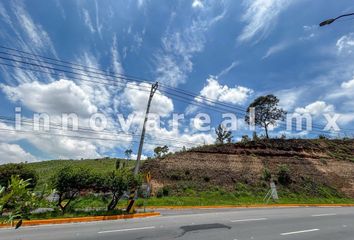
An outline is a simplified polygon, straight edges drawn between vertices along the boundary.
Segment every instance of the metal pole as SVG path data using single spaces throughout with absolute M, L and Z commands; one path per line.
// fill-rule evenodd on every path
M 137 175 L 139 172 L 140 163 L 144 140 L 146 128 L 146 124 L 148 119 L 148 116 L 150 109 L 151 102 L 154 95 L 158 87 L 158 82 L 154 83 L 156 84 L 152 84 L 149 98 L 147 106 L 146 113 L 143 125 L 141 137 L 138 151 L 136 163 L 134 171 L 134 175 Z

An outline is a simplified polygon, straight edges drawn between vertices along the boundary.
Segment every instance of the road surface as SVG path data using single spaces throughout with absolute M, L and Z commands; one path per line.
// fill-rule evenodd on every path
M 162 216 L 149 218 L 98 222 L 56 225 L 52 225 L 32 227 L 24 227 L 17 230 L 11 229 L 0 229 L 0 240 L 66 240 L 70 239 L 83 240 L 97 239 L 101 240 L 160 239 L 164 240 L 173 239 L 214 240 L 218 239 L 235 240 L 290 240 L 316 240 L 354 240 L 354 208 L 337 207 L 339 208 L 286 208 L 264 209 L 223 209 L 162 211 Z

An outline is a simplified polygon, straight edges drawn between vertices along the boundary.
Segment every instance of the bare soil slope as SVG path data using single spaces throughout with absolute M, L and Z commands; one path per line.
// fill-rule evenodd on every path
M 344 196 L 354 198 L 354 140 L 315 140 L 293 139 L 286 140 L 278 139 L 252 141 L 244 143 L 205 146 L 187 151 L 166 156 L 162 159 L 155 159 L 147 161 L 142 168 L 144 172 L 151 172 L 153 179 L 153 189 L 158 189 L 164 186 L 178 186 L 182 184 L 192 185 L 196 188 L 202 190 L 206 190 L 212 186 L 218 186 L 227 189 L 234 189 L 236 183 L 241 182 L 245 184 L 257 186 L 265 184 L 264 177 L 265 168 L 269 170 L 274 180 L 277 181 L 277 175 L 281 165 L 285 166 L 289 169 L 289 173 L 291 177 L 291 183 L 288 187 L 293 190 L 304 186 L 305 183 L 312 183 L 327 186 L 336 190 Z

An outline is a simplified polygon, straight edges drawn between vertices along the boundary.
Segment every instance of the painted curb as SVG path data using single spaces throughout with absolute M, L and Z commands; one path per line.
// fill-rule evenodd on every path
M 84 217 L 70 218 L 62 218 L 54 219 L 32 220 L 24 220 L 22 226 L 35 226 L 39 225 L 60 224 L 72 223 L 91 222 L 96 221 L 117 220 L 124 219 L 141 218 L 152 217 L 156 216 L 160 216 L 160 212 L 153 212 L 149 213 L 140 213 L 127 215 L 123 215 L 101 216 Z M 11 227 L 11 224 L 0 224 L 0 228 L 7 228 Z
M 265 205 L 267 204 L 256 204 L 252 205 L 232 205 L 212 206 L 151 206 L 146 208 L 149 209 L 171 209 L 175 210 L 194 209 L 223 209 L 232 208 L 236 209 L 247 208 L 291 208 L 291 207 L 295 208 L 300 207 L 354 207 L 354 204 L 271 204 Z

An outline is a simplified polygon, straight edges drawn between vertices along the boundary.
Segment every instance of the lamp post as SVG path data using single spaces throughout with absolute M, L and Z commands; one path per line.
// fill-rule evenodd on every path
M 320 23 L 319 26 L 321 27 L 332 24 L 334 22 L 339 19 L 344 17 L 353 16 L 354 14 L 354 13 L 350 13 L 348 14 L 344 14 L 339 16 L 335 18 L 328 19 Z

